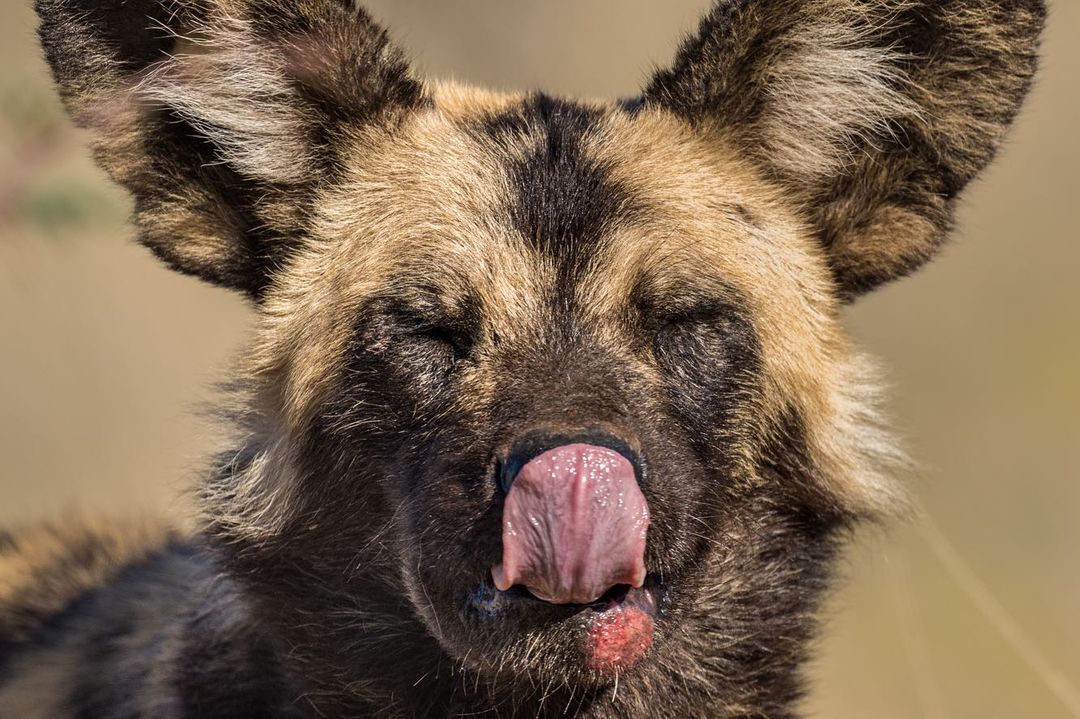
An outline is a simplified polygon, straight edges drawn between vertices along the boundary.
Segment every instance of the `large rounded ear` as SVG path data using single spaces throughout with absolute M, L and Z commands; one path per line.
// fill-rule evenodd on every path
M 173 268 L 258 297 L 304 231 L 305 220 L 316 186 L 332 177 L 341 165 L 339 155 L 372 129 L 390 128 L 406 114 L 428 102 L 423 85 L 413 77 L 401 53 L 389 45 L 385 32 L 349 0 L 37 0 L 41 41 L 65 103 L 78 125 L 89 129 L 96 158 L 110 175 L 133 194 L 139 239 Z
M 950 227 L 958 194 L 993 157 L 1030 86 L 1046 12 L 1045 0 L 719 0 L 701 24 L 698 34 L 683 43 L 671 68 L 657 73 L 644 93 L 643 104 L 673 111 L 707 132 L 720 134 L 751 158 L 797 202 L 826 249 L 841 295 L 847 300 L 915 269 L 935 254 Z

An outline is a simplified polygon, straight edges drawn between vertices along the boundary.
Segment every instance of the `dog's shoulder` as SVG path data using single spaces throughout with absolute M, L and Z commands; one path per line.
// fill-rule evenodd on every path
M 282 672 L 275 649 L 263 633 L 237 583 L 220 573 L 213 555 L 199 534 L 149 520 L 89 521 L 81 519 L 48 524 L 17 531 L 0 532 L 0 716 L 39 717 L 112 716 L 293 716 L 297 693 Z
M 116 661 L 123 655 L 132 656 L 136 647 L 148 648 L 184 602 L 198 563 L 193 562 L 189 535 L 147 518 L 107 520 L 69 516 L 63 520 L 0 532 L 0 705 L 15 712 L 12 716 L 71 717 L 89 702 L 100 707 L 95 695 L 115 680 Z M 137 604 L 151 597 L 157 600 L 141 609 Z
M 62 520 L 11 530 L 0 530 L 0 646 L 28 641 L 79 599 L 103 588 L 118 574 L 153 557 L 190 543 L 190 533 L 145 517 L 108 520 L 79 517 L 68 517 Z

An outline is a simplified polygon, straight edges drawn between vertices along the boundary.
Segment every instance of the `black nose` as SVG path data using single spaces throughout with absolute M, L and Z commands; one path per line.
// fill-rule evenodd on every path
M 573 444 L 585 444 L 607 448 L 620 454 L 628 460 L 633 467 L 638 484 L 642 485 L 645 479 L 645 465 L 639 452 L 632 447 L 629 442 L 605 430 L 589 430 L 572 433 L 557 432 L 548 430 L 536 430 L 522 436 L 514 442 L 509 451 L 498 459 L 497 470 L 497 480 L 503 491 L 508 492 L 521 469 L 534 458 L 552 449 Z

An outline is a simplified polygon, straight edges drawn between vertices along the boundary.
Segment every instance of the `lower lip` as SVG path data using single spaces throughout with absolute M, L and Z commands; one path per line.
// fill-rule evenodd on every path
M 612 601 L 591 619 L 583 643 L 583 649 L 587 667 L 600 674 L 613 675 L 631 668 L 642 660 L 653 642 L 655 626 L 656 601 L 650 589 L 630 589 L 622 599 Z
M 639 664 L 653 643 L 655 631 L 655 620 L 658 613 L 657 586 L 649 580 L 643 588 L 624 587 L 592 605 L 554 605 L 535 598 L 518 587 L 504 593 L 488 585 L 481 587 L 469 602 L 472 611 L 481 618 L 494 619 L 502 616 L 515 603 L 524 602 L 552 609 L 559 608 L 586 613 L 586 625 L 581 647 L 587 668 L 601 675 L 614 676 Z

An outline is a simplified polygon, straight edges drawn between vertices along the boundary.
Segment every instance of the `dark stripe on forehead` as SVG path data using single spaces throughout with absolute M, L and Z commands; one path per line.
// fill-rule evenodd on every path
M 511 185 L 508 212 L 513 227 L 538 250 L 554 258 L 562 278 L 568 279 L 588 265 L 606 231 L 621 222 L 626 222 L 640 207 L 631 190 L 613 179 L 610 163 L 587 155 L 583 149 L 589 136 L 597 133 L 605 111 L 537 94 L 517 106 L 487 117 L 478 128 L 481 140 L 506 157 Z

